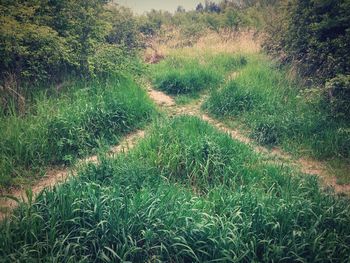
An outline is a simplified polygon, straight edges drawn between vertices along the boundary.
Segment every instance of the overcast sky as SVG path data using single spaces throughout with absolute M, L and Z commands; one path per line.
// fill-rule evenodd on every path
M 152 9 L 161 10 L 165 10 L 169 11 L 174 12 L 179 5 L 183 7 L 187 10 L 194 9 L 197 5 L 200 2 L 204 3 L 206 1 L 202 0 L 149 0 L 115 0 L 113 1 L 122 5 L 127 6 L 131 8 L 137 13 L 141 14 L 146 11 L 148 11 Z M 216 1 L 214 2 L 218 2 L 220 1 Z

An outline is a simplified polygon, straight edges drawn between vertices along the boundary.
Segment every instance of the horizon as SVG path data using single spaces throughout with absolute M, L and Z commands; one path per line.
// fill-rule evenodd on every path
M 179 0 L 175 1 L 153 0 L 146 0 L 148 1 L 142 0 L 114 0 L 115 3 L 131 8 L 134 12 L 138 14 L 142 14 L 149 11 L 153 9 L 158 10 L 162 10 L 171 12 L 175 12 L 178 6 L 182 6 L 185 10 L 194 10 L 199 3 L 205 4 L 205 0 Z M 215 0 L 216 3 L 220 2 L 219 0 Z

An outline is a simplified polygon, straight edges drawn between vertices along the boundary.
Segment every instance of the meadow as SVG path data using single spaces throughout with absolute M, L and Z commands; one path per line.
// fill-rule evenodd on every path
M 314 3 L 309 1 L 238 1 L 207 2 L 190 12 L 180 7 L 174 14 L 153 10 L 143 15 L 134 15 L 132 10 L 108 1 L 65 0 L 61 1 L 26 1 L 12 0 L 0 4 L 0 57 L 0 177 L 0 217 L 0 262 L 316 262 L 350 262 L 350 129 L 348 116 L 350 95 L 348 68 L 348 5 L 345 0 Z
M 269 262 L 273 261 L 290 262 L 345 262 L 349 260 L 350 251 L 349 204 L 347 200 L 321 189 L 316 177 L 305 175 L 287 166 L 273 161 L 255 152 L 248 146 L 232 139 L 196 117 L 181 116 L 155 122 L 145 139 L 129 152 L 112 158 L 100 156 L 100 164 L 91 164 L 80 168 L 77 176 L 66 183 L 41 193 L 36 200 L 21 204 L 11 220 L 3 222 L 0 227 L 0 254 L 3 262 L 63 262 L 143 262 L 147 261 L 196 262 L 212 261 L 229 262 Z

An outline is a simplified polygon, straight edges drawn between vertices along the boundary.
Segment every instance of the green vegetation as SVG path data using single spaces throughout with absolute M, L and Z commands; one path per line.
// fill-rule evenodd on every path
M 118 74 L 123 71 L 139 74 L 142 66 L 138 59 L 138 51 L 141 46 L 141 37 L 138 28 L 138 23 L 130 10 L 114 5 L 107 5 L 107 0 L 88 0 L 37 1 L 33 0 L 26 1 L 18 0 L 5 0 L 0 3 L 0 88 L 1 92 L 0 103 L 0 111 L 7 113 L 9 107 L 15 105 L 17 111 L 24 113 L 30 105 L 33 92 L 38 89 L 49 90 L 56 84 L 60 86 L 68 79 L 90 79 Z
M 290 150 L 294 150 L 323 159 L 332 158 L 350 158 L 350 135 L 348 122 L 334 119 L 323 96 L 316 90 L 302 90 L 297 83 L 288 77 L 286 71 L 277 69 L 275 64 L 269 61 L 265 56 L 260 55 L 250 58 L 248 65 L 241 71 L 239 75 L 221 90 L 214 90 L 204 106 L 210 112 L 219 117 L 237 117 L 251 129 L 251 136 L 263 144 L 274 145 L 278 144 Z
M 191 59 L 187 59 L 186 61 L 181 61 L 170 58 L 156 66 L 155 72 L 154 83 L 155 87 L 168 93 L 174 95 L 180 94 L 195 93 L 207 88 L 209 88 L 218 85 L 220 81 L 219 75 L 215 72 L 211 71 L 210 68 L 200 65 L 198 62 Z
M 292 63 L 296 65 L 298 69 L 298 74 L 310 80 L 312 84 L 317 85 L 328 95 L 328 102 L 334 106 L 340 114 L 350 116 L 350 109 L 346 105 L 350 104 L 350 37 L 350 3 L 348 0 L 330 1 L 318 1 L 304 0 L 302 1 L 281 1 L 276 7 L 276 14 L 270 24 L 267 28 L 268 36 L 265 46 L 266 50 L 272 54 L 280 58 L 281 62 L 286 63 Z M 326 88 L 328 82 L 339 82 L 332 90 Z M 334 98 L 334 93 L 342 97 L 338 106 L 337 104 L 338 100 Z M 343 78 L 343 82 L 338 80 Z
M 223 1 L 219 3 L 207 1 L 188 13 L 180 6 L 175 14 L 155 10 L 136 18 L 130 10 L 105 0 L 13 0 L 2 0 L 0 7 L 0 191 L 12 186 L 25 186 L 56 165 L 65 165 L 92 153 L 99 153 L 99 162 L 74 166 L 74 175 L 66 182 L 35 195 L 30 190 L 26 190 L 27 202 L 13 198 L 19 205 L 9 217 L 0 222 L 0 262 L 350 262 L 350 209 L 349 198 L 321 185 L 317 177 L 303 174 L 298 168 L 238 141 L 198 118 L 189 116 L 155 117 L 155 109 L 146 92 L 137 84 L 149 79 L 156 88 L 174 96 L 176 103 L 184 104 L 208 95 L 202 108 L 217 118 L 231 124 L 240 124 L 259 143 L 270 146 L 278 145 L 290 152 L 304 156 L 312 156 L 332 164 L 336 177 L 343 183 L 349 183 L 350 138 L 349 113 L 349 56 L 348 1 L 289 1 L 265 0 Z M 105 153 L 106 146 L 118 143 L 122 136 L 144 125 L 152 119 L 154 124 L 146 131 L 146 137 L 130 150 L 111 157 Z M 268 26 L 265 48 L 272 54 L 283 57 L 281 61 L 290 63 L 295 57 L 301 64 L 297 68 L 305 71 L 299 80 L 294 67 L 283 67 L 262 53 L 255 54 L 259 48 L 249 27 L 261 30 L 272 20 L 275 26 Z M 148 48 L 144 59 L 157 64 L 144 66 L 139 55 L 141 48 Z M 170 113 L 193 109 L 189 105 L 175 108 Z
M 268 162 L 245 145 L 233 140 L 209 125 L 193 117 L 180 117 L 172 120 L 161 121 L 155 125 L 148 137 L 130 152 L 113 159 L 102 158 L 100 165 L 89 165 L 80 171 L 77 177 L 51 191 L 44 191 L 36 200 L 20 206 L 12 220 L 0 224 L 0 256 L 4 262 L 52 261 L 91 262 L 125 261 L 140 262 L 148 261 L 202 262 L 211 260 L 237 262 L 303 261 L 344 262 L 349 261 L 350 209 L 348 201 L 321 191 L 315 178 L 303 175 L 287 167 Z
M 31 182 L 34 176 L 40 175 L 48 166 L 67 163 L 92 151 L 101 144 L 116 143 L 120 136 L 142 125 L 152 114 L 153 108 L 145 93 L 131 80 L 143 73 L 146 68 L 139 57 L 139 50 L 142 45 L 139 23 L 131 10 L 102 0 L 23 1 L 19 0 L 5 0 L 0 2 L 0 137 L 0 188 Z
M 14 112 L 10 115 L 0 117 L 0 186 L 7 186 L 19 179 L 24 180 L 28 173 L 27 169 L 34 173 L 48 165 L 66 163 L 91 151 L 102 143 L 116 143 L 121 135 L 134 129 L 149 120 L 153 112 L 153 107 L 145 92 L 129 79 L 120 77 L 86 83 L 78 82 L 73 83 L 68 91 L 56 98 L 44 96 L 38 97 L 36 102 L 26 116 L 21 116 Z
M 191 95 L 192 97 L 202 90 L 214 88 L 220 85 L 228 74 L 240 68 L 246 64 L 246 59 L 242 56 L 233 54 L 221 53 L 217 55 L 206 54 L 205 56 L 201 56 L 189 58 L 184 57 L 184 55 L 175 53 L 158 64 L 153 66 L 154 75 L 153 78 L 153 83 L 155 87 L 166 92 L 167 93 L 172 95 L 187 94 Z

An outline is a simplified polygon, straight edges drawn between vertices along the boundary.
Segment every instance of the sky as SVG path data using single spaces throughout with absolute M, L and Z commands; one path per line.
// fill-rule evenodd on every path
M 183 7 L 187 10 L 195 9 L 195 8 L 199 2 L 205 3 L 204 2 L 206 1 L 202 0 L 115 0 L 113 1 L 122 5 L 127 6 L 134 10 L 136 13 L 141 14 L 152 9 L 161 10 L 166 10 L 172 12 L 176 10 L 178 6 L 182 6 Z M 214 1 L 217 2 L 219 1 Z

